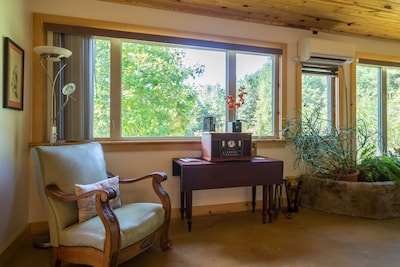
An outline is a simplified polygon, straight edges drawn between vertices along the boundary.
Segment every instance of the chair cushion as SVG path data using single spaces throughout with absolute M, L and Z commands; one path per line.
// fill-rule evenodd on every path
M 115 190 L 117 194 L 116 198 L 110 200 L 110 204 L 111 208 L 115 209 L 121 207 L 121 202 L 119 186 L 119 175 L 111 178 L 100 181 L 96 183 L 88 184 L 84 185 L 80 184 L 75 184 L 75 195 L 81 195 L 87 192 L 94 190 L 110 187 Z M 95 203 L 95 195 L 94 195 L 78 200 L 78 215 L 80 223 L 85 221 L 97 215 Z
M 165 211 L 160 203 L 132 203 L 130 204 L 125 204 L 114 211 L 119 221 L 121 238 L 120 243 L 120 249 L 123 249 L 137 242 L 156 230 L 163 224 L 165 217 Z M 75 224 L 61 231 L 60 236 L 60 246 L 82 246 L 93 247 L 100 250 L 104 250 L 105 230 L 99 217 L 97 216 L 82 223 Z

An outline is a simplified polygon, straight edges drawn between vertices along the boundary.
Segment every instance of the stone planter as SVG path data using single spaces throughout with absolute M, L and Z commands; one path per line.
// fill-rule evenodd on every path
M 358 170 L 357 172 L 349 174 L 344 174 L 338 175 L 337 179 L 340 181 L 352 182 L 356 182 L 358 181 L 358 177 L 360 173 Z
M 334 181 L 322 178 L 318 178 L 302 177 L 302 187 L 300 192 L 299 201 L 300 206 L 304 207 L 337 214 L 376 219 L 400 218 L 400 187 L 393 182 L 376 182 L 372 183 L 366 182 L 352 182 Z

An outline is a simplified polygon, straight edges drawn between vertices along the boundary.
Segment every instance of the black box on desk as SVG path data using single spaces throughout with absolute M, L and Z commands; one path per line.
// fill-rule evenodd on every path
M 212 116 L 208 116 L 203 118 L 203 132 L 215 132 L 216 118 Z
M 252 141 L 250 133 L 237 133 L 203 133 L 202 138 L 202 159 L 209 161 L 229 161 L 250 160 L 252 157 Z

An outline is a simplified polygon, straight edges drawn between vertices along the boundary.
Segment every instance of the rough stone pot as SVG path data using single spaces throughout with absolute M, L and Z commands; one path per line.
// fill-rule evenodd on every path
M 302 187 L 300 192 L 299 201 L 300 206 L 337 214 L 376 219 L 400 218 L 400 187 L 393 182 L 353 182 L 335 181 L 324 178 L 306 177 L 302 177 Z

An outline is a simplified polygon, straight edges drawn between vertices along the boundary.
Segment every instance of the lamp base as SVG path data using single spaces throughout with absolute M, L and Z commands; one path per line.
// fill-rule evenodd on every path
M 57 140 L 57 126 L 52 126 L 51 129 L 50 141 L 50 145 L 55 145 Z
M 32 244 L 35 248 L 43 248 L 41 249 L 51 248 L 50 242 L 50 238 L 49 233 L 45 233 L 37 236 L 33 239 Z

